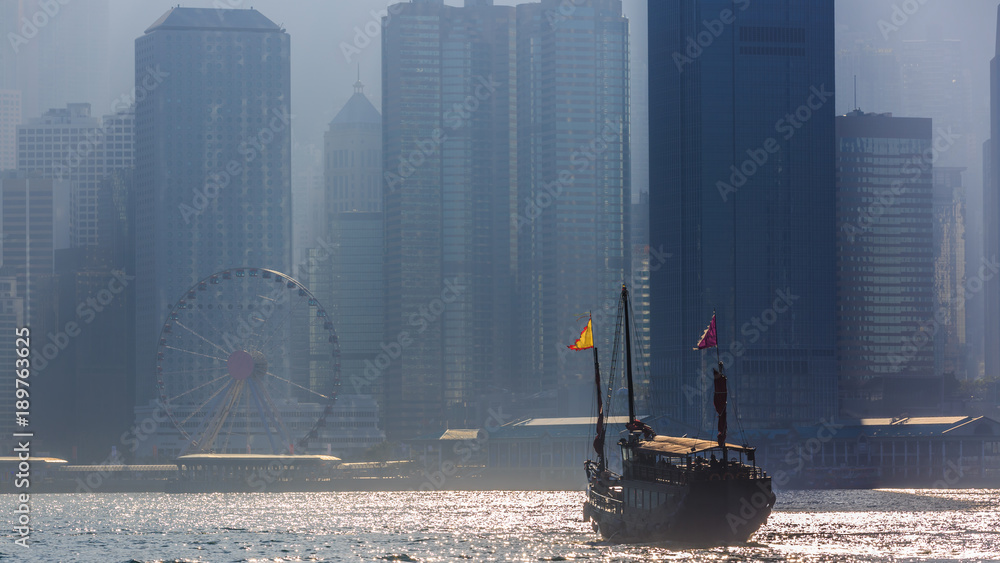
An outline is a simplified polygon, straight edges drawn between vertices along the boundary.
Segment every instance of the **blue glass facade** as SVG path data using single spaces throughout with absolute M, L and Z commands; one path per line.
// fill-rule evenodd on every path
M 721 355 L 728 368 L 735 413 L 747 428 L 814 421 L 837 412 L 835 340 L 834 6 L 832 0 L 802 2 L 790 0 L 732 1 L 657 0 L 648 2 L 650 81 L 650 246 L 673 256 L 650 275 L 653 399 L 656 412 L 705 432 L 715 423 L 708 382 L 703 376 L 714 364 L 715 353 L 691 350 L 716 310 Z
M 940 382 L 934 383 L 934 340 L 945 332 L 935 328 L 934 286 L 935 282 L 931 118 L 898 118 L 854 112 L 837 118 L 837 273 L 838 277 L 837 328 L 841 413 L 848 417 L 896 416 L 905 412 L 915 415 L 921 410 L 938 406 Z
M 621 0 L 591 0 L 568 3 L 554 0 L 517 6 L 518 78 L 518 189 L 517 197 L 518 287 L 521 314 L 518 348 L 522 362 L 515 388 L 526 394 L 552 390 L 571 378 L 593 372 L 591 355 L 570 353 L 566 347 L 576 339 L 582 326 L 579 317 L 589 311 L 594 316 L 596 347 L 610 356 L 619 289 L 631 276 L 631 208 L 628 20 L 623 16 Z
M 990 94 L 991 100 L 990 139 L 983 144 L 984 182 L 983 204 L 984 208 L 983 223 L 983 258 L 988 261 L 996 261 L 1000 254 L 1000 35 L 998 37 L 994 56 L 990 64 Z M 986 378 L 995 378 L 1000 376 L 1000 278 L 983 279 L 984 335 L 984 373 Z M 1000 6 L 998 7 L 997 29 L 1000 34 Z
M 173 8 L 135 41 L 137 101 L 135 115 L 137 318 L 137 399 L 141 404 L 153 398 L 155 339 L 169 309 L 193 283 L 217 271 L 244 266 L 291 272 L 291 174 L 290 37 L 284 30 L 255 10 L 229 10 Z
M 450 427 L 477 426 L 488 416 L 481 407 L 488 389 L 501 387 L 511 372 L 512 345 L 514 236 L 511 227 L 516 164 L 515 55 L 514 9 L 485 1 L 469 2 L 462 8 L 447 6 L 440 0 L 425 0 L 391 6 L 382 37 L 383 69 L 383 209 L 385 220 L 385 345 L 390 351 L 378 371 L 383 380 L 386 430 L 391 439 L 411 437 Z

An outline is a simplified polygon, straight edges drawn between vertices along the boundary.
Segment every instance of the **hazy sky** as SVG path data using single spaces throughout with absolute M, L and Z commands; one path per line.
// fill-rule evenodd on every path
M 180 4 L 185 7 L 213 8 L 221 5 L 236 8 L 254 8 L 285 28 L 292 38 L 292 110 L 296 118 L 293 124 L 295 167 L 306 165 L 310 153 L 318 157 L 326 125 L 353 93 L 352 87 L 360 67 L 361 80 L 366 84 L 366 92 L 378 109 L 381 103 L 380 37 L 376 36 L 360 53 L 345 57 L 341 44 L 355 45 L 356 28 L 363 30 L 379 20 L 372 12 L 384 11 L 389 4 L 384 0 L 199 0 Z M 151 24 L 177 3 L 165 0 L 111 0 L 112 96 L 117 97 L 131 89 L 134 70 L 134 40 Z M 625 0 L 626 15 L 633 19 L 632 30 L 635 55 L 645 60 L 645 2 L 640 0 Z M 520 3 L 512 0 L 497 0 L 497 5 L 514 5 Z M 447 4 L 460 5 L 460 0 L 446 0 Z
M 367 92 L 376 106 L 380 107 L 380 41 L 377 36 L 359 53 L 345 57 L 341 44 L 355 45 L 356 29 L 373 29 L 372 23 L 378 21 L 377 12 L 386 8 L 386 0 L 198 0 L 184 3 L 188 7 L 214 7 L 255 8 L 287 29 L 292 38 L 292 109 L 297 118 L 293 124 L 296 167 L 308 164 L 310 154 L 318 158 L 326 125 L 353 92 L 351 87 L 359 70 Z M 988 112 L 988 75 L 995 37 L 997 0 L 837 0 L 837 30 L 868 31 L 891 45 L 906 39 L 922 39 L 936 26 L 945 38 L 962 38 L 973 74 L 973 112 Z M 134 40 L 154 21 L 175 4 L 167 0 L 111 0 L 112 96 L 117 97 L 131 90 Z M 631 19 L 633 69 L 638 70 L 645 62 L 645 0 L 625 0 L 625 13 Z M 515 5 L 516 0 L 497 0 L 498 4 Z M 885 33 L 885 23 L 899 28 Z M 985 126 L 988 116 L 983 115 L 977 122 Z M 445 0 L 450 4 L 459 4 L 461 0 Z

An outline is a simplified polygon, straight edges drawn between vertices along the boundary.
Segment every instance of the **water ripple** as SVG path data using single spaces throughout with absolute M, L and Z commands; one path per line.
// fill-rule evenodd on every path
M 171 495 L 157 494 L 34 495 L 30 558 L 10 541 L 0 545 L 0 560 L 55 562 L 104 561 L 127 563 L 277 562 L 300 561 L 413 561 L 428 563 L 462 560 L 483 561 L 573 561 L 638 562 L 642 561 L 801 562 L 984 561 L 1000 555 L 1000 497 L 995 490 L 880 490 L 872 491 L 783 491 L 768 524 L 747 544 L 698 550 L 670 544 L 617 545 L 601 541 L 581 519 L 582 492 L 313 493 Z

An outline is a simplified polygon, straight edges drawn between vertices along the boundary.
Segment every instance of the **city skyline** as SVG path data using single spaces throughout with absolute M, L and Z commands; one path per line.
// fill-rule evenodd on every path
M 556 399 L 558 412 L 584 412 L 586 397 L 581 392 L 581 376 L 589 370 L 589 359 L 565 352 L 565 342 L 577 333 L 579 312 L 589 310 L 596 318 L 601 349 L 611 349 L 605 297 L 626 280 L 644 281 L 649 274 L 652 286 L 647 297 L 639 287 L 642 299 L 648 299 L 653 308 L 666 293 L 656 282 L 691 253 L 673 246 L 661 233 L 647 240 L 645 222 L 629 218 L 633 210 L 644 212 L 643 197 L 651 193 L 651 213 L 659 219 L 648 221 L 653 232 L 663 228 L 664 195 L 678 187 L 654 178 L 652 191 L 644 174 L 635 172 L 636 160 L 655 169 L 666 162 L 663 158 L 649 159 L 633 155 L 646 153 L 645 131 L 662 132 L 662 126 L 649 127 L 635 121 L 648 111 L 658 115 L 663 108 L 662 94 L 654 90 L 650 95 L 632 91 L 635 84 L 645 84 L 648 65 L 643 48 L 634 55 L 632 46 L 645 43 L 645 33 L 632 33 L 643 26 L 629 24 L 627 12 L 638 10 L 637 2 L 595 1 L 568 11 L 558 2 L 537 3 L 471 1 L 465 8 L 436 0 L 389 6 L 364 16 L 378 26 L 356 26 L 361 35 L 352 35 L 335 46 L 344 55 L 344 68 L 335 73 L 344 79 L 338 88 L 328 92 L 323 113 L 350 109 L 353 114 L 378 113 L 375 107 L 402 107 L 411 112 L 427 95 L 438 96 L 441 104 L 469 104 L 470 95 L 477 106 L 460 112 L 424 112 L 427 124 L 436 121 L 455 133 L 441 143 L 439 154 L 431 154 L 414 174 L 400 174 L 400 169 L 385 164 L 398 161 L 402 153 L 384 157 L 381 166 L 372 166 L 374 157 L 366 153 L 357 157 L 367 163 L 364 175 L 388 171 L 399 177 L 396 179 L 384 174 L 382 180 L 389 187 L 414 186 L 423 174 L 426 182 L 411 194 L 426 198 L 430 190 L 443 189 L 440 197 L 465 204 L 441 206 L 440 220 L 430 221 L 414 232 L 426 236 L 452 236 L 451 241 L 431 244 L 419 252 L 403 250 L 419 241 L 401 234 L 380 243 L 391 253 L 410 261 L 407 268 L 423 268 L 442 283 L 417 283 L 416 270 L 400 270 L 391 285 L 382 288 L 385 304 L 397 299 L 396 324 L 383 326 L 381 343 L 366 337 L 365 352 L 350 352 L 355 355 L 350 362 L 342 355 L 346 367 L 351 361 L 353 377 L 361 378 L 365 388 L 377 395 L 385 393 L 384 379 L 367 380 L 363 368 L 367 359 L 374 365 L 380 350 L 391 349 L 394 342 L 407 351 L 384 370 L 374 369 L 379 375 L 389 374 L 390 379 L 412 373 L 408 363 L 422 348 L 419 346 L 403 345 L 398 340 L 412 313 L 420 314 L 420 303 L 433 305 L 447 290 L 452 301 L 434 318 L 421 317 L 433 337 L 426 344 L 441 351 L 432 353 L 439 365 L 424 362 L 433 382 L 439 373 L 442 384 L 422 384 L 430 397 L 440 391 L 446 398 L 439 403 L 435 397 L 418 416 L 421 425 L 401 423 L 404 433 L 417 434 L 444 426 L 474 426 L 491 408 L 534 396 L 531 410 L 543 405 L 546 396 Z M 251 231 L 235 234 L 240 227 L 224 212 L 216 217 L 213 210 L 224 201 L 223 197 L 210 197 L 195 188 L 206 182 L 194 180 L 200 173 L 209 178 L 228 162 L 227 155 L 239 148 L 232 145 L 222 129 L 208 134 L 220 133 L 209 142 L 215 146 L 199 171 L 201 164 L 187 158 L 209 139 L 183 133 L 152 134 L 147 117 L 163 120 L 170 115 L 172 119 L 193 107 L 184 100 L 194 99 L 176 84 L 199 80 L 199 71 L 187 75 L 163 64 L 171 58 L 159 51 L 153 57 L 141 38 L 133 68 L 135 91 L 110 97 L 116 112 L 102 110 L 100 103 L 84 116 L 83 107 L 91 102 L 67 102 L 66 106 L 39 108 L 40 116 L 22 115 L 18 131 L 32 131 L 33 136 L 22 139 L 20 174 L 54 175 L 53 167 L 74 137 L 55 138 L 50 142 L 33 130 L 43 119 L 80 119 L 79 124 L 65 123 L 90 139 L 98 133 L 97 151 L 87 156 L 103 158 L 121 150 L 106 167 L 100 163 L 80 165 L 86 185 L 74 186 L 67 201 L 56 206 L 68 212 L 68 221 L 54 223 L 69 228 L 70 246 L 88 246 L 98 239 L 102 227 L 100 218 L 130 211 L 112 189 L 104 200 L 96 194 L 105 189 L 104 175 L 115 167 L 128 167 L 130 155 L 131 104 L 137 103 L 135 133 L 147 126 L 145 136 L 136 139 L 136 153 L 153 154 L 147 143 L 174 143 L 156 146 L 175 153 L 173 160 L 139 162 L 134 177 L 119 176 L 113 183 L 137 196 L 140 214 L 135 225 L 141 242 L 135 273 L 144 279 L 135 285 L 142 320 L 138 331 L 154 334 L 163 327 L 166 312 L 193 282 L 237 265 L 217 257 L 208 258 L 214 251 L 190 224 L 204 223 L 206 215 L 219 220 L 212 222 L 216 233 L 229 233 L 223 252 L 237 251 L 238 241 Z M 955 206 L 947 203 L 947 193 L 936 208 L 935 237 L 961 238 L 963 245 L 935 258 L 935 300 L 949 291 L 943 288 L 960 287 L 969 277 L 968 268 L 976 269 L 976 215 L 962 210 L 975 208 L 978 173 L 970 173 L 968 163 L 976 166 L 967 147 L 979 144 L 979 136 L 967 115 L 940 100 L 967 99 L 979 82 L 962 68 L 964 52 L 977 43 L 975 38 L 963 37 L 961 43 L 948 38 L 947 23 L 926 31 L 902 28 L 883 39 L 892 48 L 875 50 L 881 58 L 877 67 L 891 70 L 898 63 L 900 88 L 867 79 L 865 97 L 885 91 L 902 112 L 923 111 L 943 115 L 934 117 L 940 128 L 959 138 L 955 150 L 944 151 L 945 158 L 940 162 L 942 185 L 961 186 L 962 202 L 951 197 Z M 328 165 L 334 160 L 343 164 L 353 141 L 330 151 L 296 141 L 296 130 L 317 131 L 317 123 L 326 125 L 311 109 L 301 112 L 293 104 L 287 110 L 266 115 L 270 129 L 273 117 L 282 122 L 265 137 L 281 137 L 280 172 L 264 181 L 278 182 L 286 192 L 282 203 L 257 218 L 282 216 L 272 235 L 279 234 L 276 248 L 270 251 L 277 260 L 264 266 L 299 277 L 300 281 L 311 279 L 318 293 L 330 291 L 330 268 L 350 256 L 347 248 L 328 253 L 324 245 L 355 244 L 353 263 L 363 268 L 373 267 L 376 222 L 386 218 L 350 217 L 366 235 L 346 231 L 326 231 L 333 215 L 376 205 L 370 200 L 355 199 L 375 187 L 373 179 L 364 180 L 364 191 L 354 191 L 360 185 L 347 175 L 336 180 Z M 479 45 L 479 54 L 464 61 L 461 72 L 449 70 L 439 92 L 425 84 L 409 91 L 418 74 L 394 84 L 400 73 L 393 70 L 383 73 L 391 79 L 383 84 L 381 75 L 372 78 L 372 87 L 365 76 L 372 74 L 362 59 L 385 55 L 390 69 L 393 63 L 403 70 L 413 72 L 426 70 L 412 61 L 392 63 L 392 51 L 381 52 L 394 26 L 404 22 L 407 9 L 476 14 L 477 10 L 505 13 L 508 23 L 495 29 L 472 16 L 441 37 L 442 60 L 462 61 L 464 44 Z M 787 127 L 778 133 L 793 132 L 788 146 L 777 149 L 774 163 L 783 168 L 792 165 L 781 158 L 805 146 L 808 132 L 824 124 L 845 99 L 826 84 L 843 83 L 843 72 L 831 72 L 835 64 L 839 71 L 848 61 L 863 73 L 874 67 L 856 62 L 871 54 L 867 49 L 882 36 L 877 27 L 860 32 L 847 22 L 834 33 L 833 27 L 825 27 L 824 48 L 834 54 L 820 75 L 803 80 L 804 105 L 815 114 L 797 123 L 786 119 Z M 805 361 L 814 363 L 817 374 L 805 379 L 792 378 L 789 389 L 799 415 L 781 415 L 781 409 L 772 409 L 775 398 L 770 391 L 761 395 L 755 383 L 740 382 L 734 393 L 744 398 L 757 397 L 745 405 L 740 419 L 752 427 L 806 418 L 815 412 L 838 412 L 829 384 L 834 380 L 823 345 Z M 258 26 L 254 13 L 269 21 L 264 28 L 290 37 L 283 25 L 261 13 L 238 5 L 233 11 L 207 8 L 171 8 L 162 19 L 150 26 L 143 37 L 156 36 L 158 32 L 194 32 L 195 29 L 224 29 L 233 22 L 244 32 Z M 702 24 L 677 35 L 677 47 L 664 52 L 667 57 L 658 63 L 677 70 L 679 76 L 687 80 L 696 74 L 687 71 L 700 67 L 718 56 L 718 47 L 728 42 L 727 22 L 719 30 L 708 12 Z M 983 331 L 976 330 L 976 307 L 967 307 L 954 313 L 969 319 L 960 333 L 949 333 L 947 345 L 936 342 L 931 351 L 921 348 L 921 355 L 932 354 L 935 377 L 947 370 L 958 378 L 977 378 L 981 372 L 976 363 L 976 340 Z M 747 61 L 783 56 L 794 63 L 802 54 L 796 29 L 781 26 L 741 25 L 740 38 Z M 146 267 L 154 255 L 176 254 L 189 237 L 194 250 L 206 258 L 185 275 L 175 266 L 160 268 L 168 276 L 179 276 L 172 289 L 156 290 L 160 317 L 154 320 L 148 298 L 149 280 L 159 276 Z M 767 317 L 764 329 L 755 328 L 766 341 L 769 337 L 788 342 L 804 336 L 810 329 L 804 320 L 793 329 L 784 323 L 803 314 L 810 319 L 821 318 L 790 285 L 770 287 L 771 301 L 780 289 L 787 297 L 784 304 L 795 310 L 789 318 L 777 319 L 772 325 Z M 169 188 L 179 214 L 173 228 L 156 223 L 169 220 L 171 212 L 150 211 L 148 174 L 153 168 L 187 176 L 179 184 L 194 189 L 186 201 L 181 189 Z M 741 212 L 744 217 L 757 217 L 757 227 L 748 220 L 742 232 L 777 237 L 779 246 L 796 237 L 779 233 L 780 215 L 764 198 L 751 211 Z M 766 358 L 763 351 L 750 349 L 730 367 L 749 373 L 758 367 L 762 370 L 784 369 L 775 366 L 802 366 L 802 360 Z M 249 94 L 225 91 L 230 98 L 213 98 L 203 107 L 225 113 L 226 99 L 245 103 L 255 95 L 250 91 L 262 86 L 266 95 L 271 95 L 266 72 L 256 85 L 257 76 L 248 76 Z M 283 100 L 292 101 L 294 89 L 293 61 L 302 60 L 291 55 L 300 51 L 290 48 L 284 61 L 282 90 L 276 94 Z M 225 70 L 229 64 L 246 64 L 246 59 L 232 58 L 225 45 L 204 59 L 203 70 Z M 758 164 L 760 170 L 749 175 L 747 185 L 734 190 L 759 183 L 771 188 L 784 186 L 783 180 L 767 171 L 768 165 Z M 776 263 L 791 263 L 803 256 L 826 269 L 830 264 L 811 246 L 811 255 L 781 254 L 787 251 L 773 248 Z M 803 105 L 772 100 L 773 109 L 754 116 L 776 127 L 780 117 L 777 107 L 786 104 L 783 111 L 800 112 Z M 700 405 L 680 407 L 678 421 L 704 427 L 706 415 Z M 388 201 L 395 207 L 388 208 L 399 219 L 414 217 L 407 205 L 400 205 L 405 190 L 386 190 Z M 135 375 L 137 402 L 155 398 L 155 379 Z M 789 233 L 826 232 L 816 213 L 790 229 Z M 397 391 L 397 404 L 383 406 L 387 411 L 398 417 L 419 394 Z M 140 338 L 133 361 L 150 365 L 152 338 Z M 652 325 L 648 343 L 661 348 L 654 356 L 665 357 L 654 327 L 666 317 L 653 313 L 649 318 Z M 292 167 L 293 160 L 308 155 L 321 155 L 321 166 Z M 739 321 L 736 325 L 726 326 L 725 318 L 739 318 L 740 312 L 719 310 L 722 330 L 743 331 Z M 675 385 L 654 374 L 651 382 L 656 396 Z M 768 197 L 792 201 L 804 195 L 789 183 L 783 196 L 772 193 Z M 273 141 L 260 141 L 255 164 L 271 164 L 265 156 Z M 699 331 L 704 312 L 685 320 L 685 333 Z M 736 260 L 749 267 L 761 257 L 745 251 L 735 252 Z M 843 18 L 832 6 L 816 18 L 824 24 Z M 325 269 L 319 279 L 302 266 L 326 261 Z M 842 41 L 853 41 L 860 50 L 843 59 Z M 155 253 L 147 251 L 149 237 L 154 232 L 162 243 Z M 953 88 L 921 89 L 921 85 L 951 80 Z M 356 315 L 364 315 L 358 301 L 344 296 L 338 308 L 351 302 Z M 420 150 L 421 137 L 407 138 L 405 148 Z M 682 383 L 673 395 L 682 396 L 685 386 L 700 385 L 696 379 Z M 815 411 L 803 407 L 815 398 L 826 405 Z M 498 142 L 505 136 L 512 144 L 498 156 Z M 966 273 L 949 276 L 948 267 L 966 266 Z M 780 270 L 795 275 L 795 269 L 783 265 L 770 272 L 778 278 Z M 198 127 L 196 118 L 175 131 L 188 131 Z M 751 90 L 734 88 L 731 99 L 739 99 Z M 830 305 L 814 297 L 807 300 L 820 308 Z M 590 93 L 593 83 L 604 87 L 602 95 Z M 742 199 L 727 187 L 721 197 Z M 519 349 L 518 358 L 507 357 L 504 350 Z M 773 388 L 788 373 L 763 386 Z M 577 166 L 580 154 L 588 155 L 582 168 Z M 360 93 L 369 107 L 354 103 Z M 106 222 L 114 232 L 125 224 Z M 86 283 L 79 277 L 77 291 L 85 291 Z M 64 143 L 50 154 L 49 144 Z M 705 40 L 696 39 L 705 31 L 712 37 Z M 441 251 L 441 261 L 427 259 Z M 331 305 L 335 298 L 322 298 L 324 305 Z M 587 261 L 598 255 L 597 268 Z M 340 109 L 330 99 L 343 99 Z M 72 318 L 71 310 L 56 318 Z M 334 183 L 319 182 L 325 174 Z M 799 343 L 788 348 L 800 354 Z M 636 314 L 644 323 L 647 311 Z M 86 38 L 68 39 L 64 46 Z M 405 53 L 424 61 L 415 51 Z M 571 171 L 568 182 L 560 172 Z M 666 411 L 661 400 L 653 406 Z M 591 40 L 596 34 L 604 39 L 596 43 Z M 507 62 L 496 58 L 506 51 Z M 156 109 L 140 119 L 141 112 Z M 773 47 L 771 44 L 785 43 L 787 47 Z M 572 46 L 568 56 L 562 46 Z M 752 96 L 742 101 L 750 107 Z M 823 109 L 814 109 L 810 104 L 818 103 Z M 614 131 L 605 131 L 608 125 L 617 127 Z M 72 259 L 55 264 L 74 264 Z M 910 364 L 930 365 L 924 360 Z M 695 48 L 686 40 L 695 38 Z M 175 104 L 170 110 L 160 104 Z M 403 294 L 423 286 L 419 292 Z M 592 245 L 588 237 L 601 242 Z M 103 235 L 105 240 L 113 240 L 113 236 Z M 121 70 L 113 65 L 112 74 Z M 958 219 L 947 219 L 949 212 Z M 774 114 L 775 120 L 762 116 Z

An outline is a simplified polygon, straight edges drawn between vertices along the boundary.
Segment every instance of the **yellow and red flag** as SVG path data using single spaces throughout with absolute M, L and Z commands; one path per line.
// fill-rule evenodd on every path
M 573 345 L 569 345 L 568 348 L 572 350 L 583 350 L 593 348 L 594 344 L 592 326 L 592 320 L 588 320 L 588 323 L 581 333 L 579 337 Z

